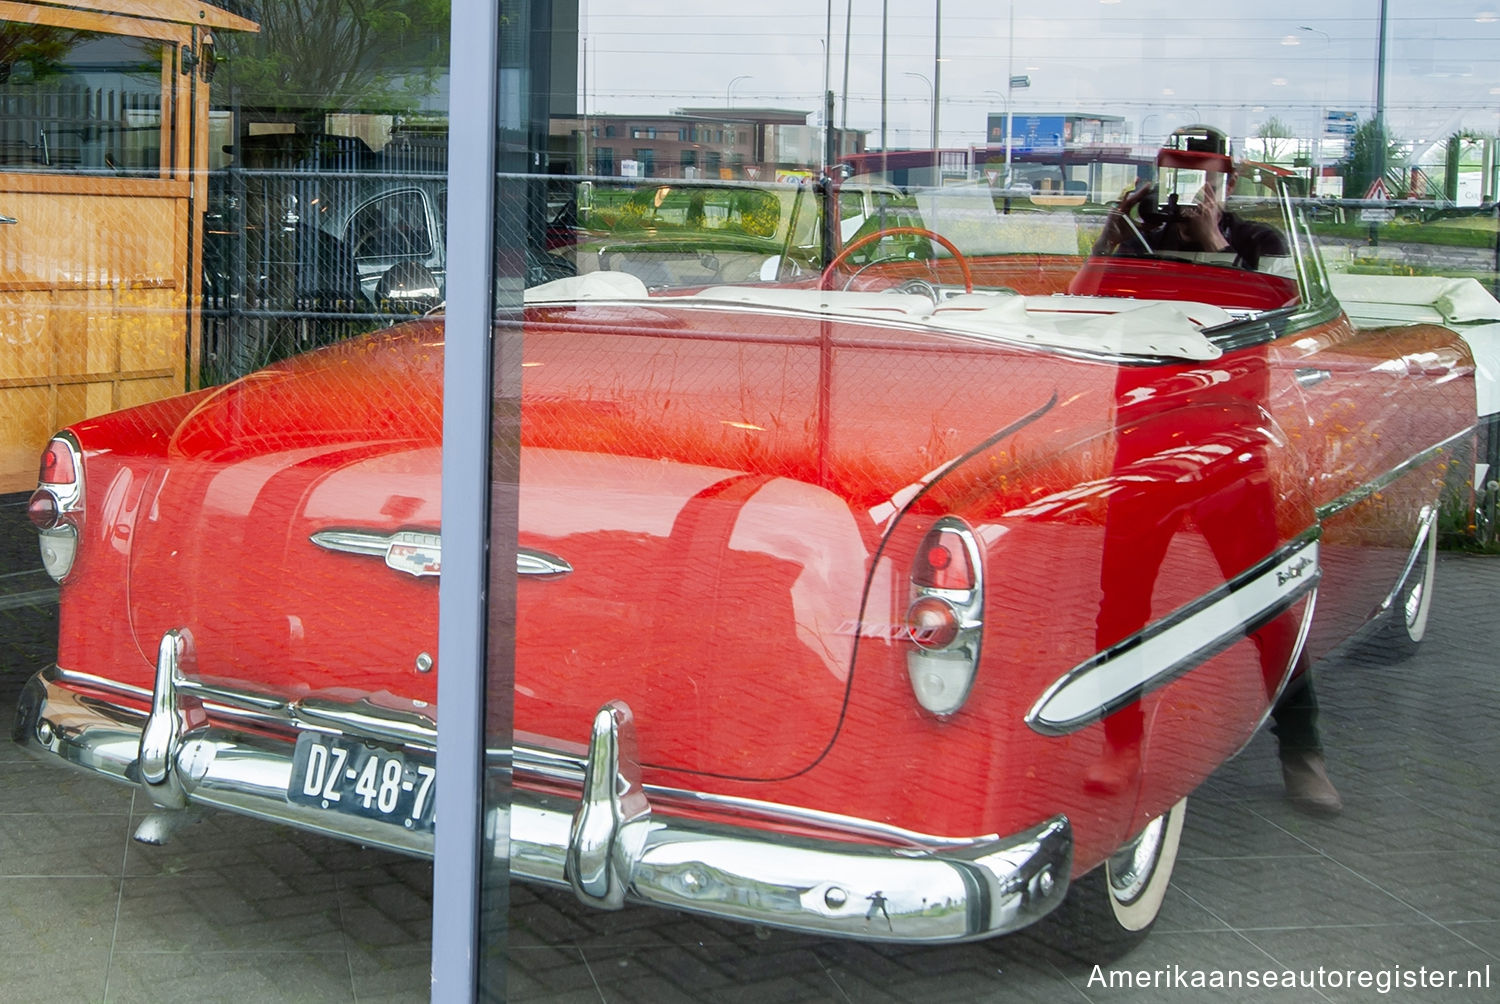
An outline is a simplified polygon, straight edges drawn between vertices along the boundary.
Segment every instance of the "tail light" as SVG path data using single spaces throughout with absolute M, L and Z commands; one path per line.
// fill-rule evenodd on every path
M 904 635 L 911 648 L 907 653 L 908 672 L 914 693 L 921 707 L 935 714 L 948 715 L 960 710 L 973 684 L 980 657 L 983 623 L 983 558 L 975 535 L 965 522 L 955 517 L 943 517 L 928 531 L 915 556 L 910 575 L 910 601 L 907 609 Z
M 50 576 L 60 583 L 65 580 L 76 559 L 80 525 L 83 517 L 84 497 L 82 454 L 77 440 L 71 433 L 63 432 L 52 438 L 42 456 L 38 487 L 28 502 L 27 516 L 39 532 L 42 564 Z

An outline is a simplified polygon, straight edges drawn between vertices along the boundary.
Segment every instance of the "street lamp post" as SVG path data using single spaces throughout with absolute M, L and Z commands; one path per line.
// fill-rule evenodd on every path
M 1026 88 L 1030 86 L 1030 77 L 1026 75 L 1016 75 L 1012 74 L 1014 42 L 1014 12 L 1012 3 L 1009 10 L 1009 49 L 1007 63 L 1007 84 L 1004 109 L 1005 121 L 1005 175 L 1004 184 L 1008 190 L 1012 183 L 1012 91 L 1016 88 Z
M 936 152 L 938 145 L 938 120 L 936 104 L 936 92 L 933 82 L 921 73 L 909 71 L 904 75 L 920 79 L 927 85 L 929 92 L 929 99 L 932 104 L 931 125 L 931 148 Z
M 1139 136 L 1139 141 L 1143 144 L 1147 144 L 1148 135 L 1146 126 L 1149 121 L 1154 118 L 1160 117 L 1158 113 L 1153 112 L 1144 116 L 1141 122 Z
M 888 35 L 888 0 L 882 1 L 880 80 L 880 135 L 881 149 L 883 153 L 889 150 L 887 139 L 887 126 L 888 122 L 887 109 Z
M 735 84 L 740 81 L 746 79 L 751 79 L 754 75 L 742 74 L 732 78 L 726 89 L 726 103 L 729 108 L 732 108 L 732 91 Z
M 1309 196 L 1315 196 L 1321 175 L 1321 156 L 1324 130 L 1326 129 L 1326 90 L 1328 67 L 1331 45 L 1331 39 L 1328 33 L 1308 25 L 1298 25 L 1298 31 L 1314 33 L 1322 36 L 1325 46 L 1322 62 L 1322 71 L 1320 87 L 1318 118 L 1313 139 L 1312 162 L 1312 174 L 1309 187 Z

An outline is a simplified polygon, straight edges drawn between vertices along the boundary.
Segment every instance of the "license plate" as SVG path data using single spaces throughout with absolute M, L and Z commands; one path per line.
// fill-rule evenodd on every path
M 411 753 L 367 745 L 344 737 L 305 732 L 298 738 L 287 793 L 288 801 L 391 822 L 410 830 L 433 830 L 436 766 Z

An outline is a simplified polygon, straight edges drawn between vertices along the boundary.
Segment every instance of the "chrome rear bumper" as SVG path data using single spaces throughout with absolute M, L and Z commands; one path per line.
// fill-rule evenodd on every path
M 488 829 L 509 837 L 492 841 L 515 878 L 571 888 L 586 904 L 615 909 L 627 900 L 818 934 L 887 941 L 944 942 L 990 937 L 1031 924 L 1061 902 L 1068 885 L 1072 848 L 1070 823 L 1059 816 L 1021 834 L 954 839 L 911 833 L 865 821 L 784 806 L 639 784 L 630 709 L 614 701 L 597 714 L 588 750 L 578 757 L 518 748 L 510 813 L 492 809 Z M 369 845 L 431 857 L 433 835 L 384 821 L 330 811 L 287 800 L 297 733 L 307 728 L 333 732 L 329 722 L 364 722 L 340 734 L 395 746 L 414 733 L 410 715 L 384 717 L 365 702 L 341 708 L 315 700 L 284 702 L 205 687 L 182 678 L 165 638 L 155 694 L 123 687 L 113 701 L 107 682 L 50 667 L 28 681 L 19 703 L 14 738 L 29 750 L 137 786 L 167 810 L 208 805 Z M 405 746 L 430 753 L 435 742 L 405 740 Z M 730 816 L 746 822 L 710 823 L 694 816 Z M 688 807 L 693 815 L 662 815 L 662 807 Z M 149 698 L 153 711 L 137 710 Z

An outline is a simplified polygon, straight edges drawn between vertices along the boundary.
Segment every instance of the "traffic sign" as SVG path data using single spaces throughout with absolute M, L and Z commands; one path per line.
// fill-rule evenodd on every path
M 1325 113 L 1324 134 L 1328 136 L 1351 136 L 1357 131 L 1357 113 L 1351 111 L 1329 110 Z

